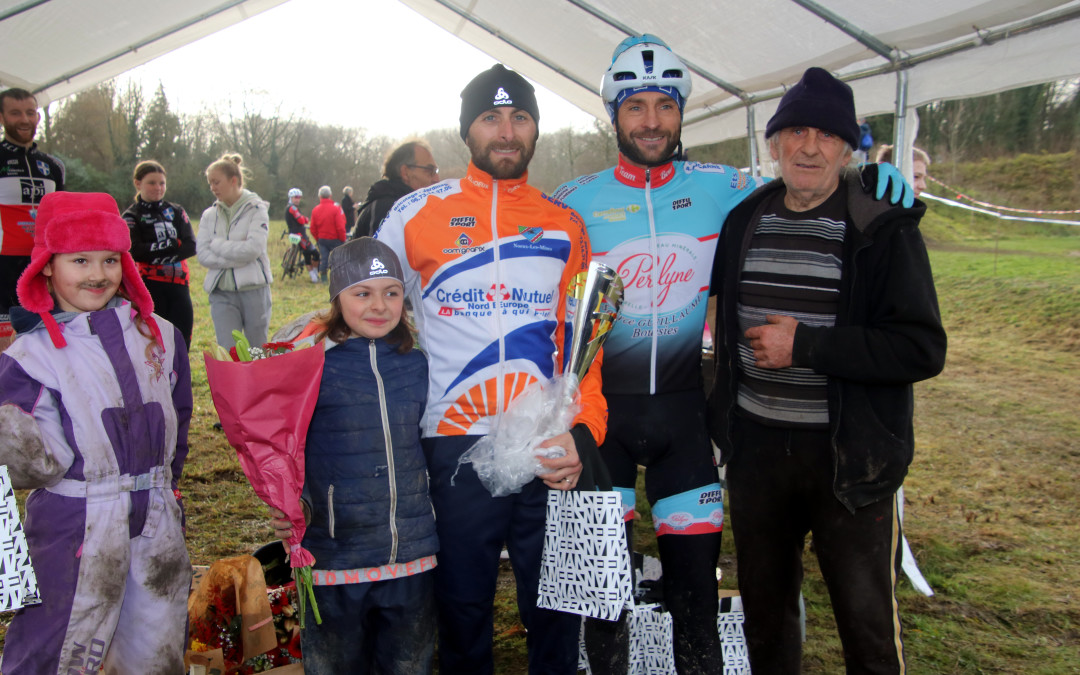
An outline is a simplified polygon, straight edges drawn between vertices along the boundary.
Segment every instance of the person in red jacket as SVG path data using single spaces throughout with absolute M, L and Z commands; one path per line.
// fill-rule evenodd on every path
M 330 187 L 324 185 L 319 190 L 320 203 L 312 210 L 309 228 L 318 245 L 320 254 L 319 267 L 320 279 L 324 284 L 327 280 L 327 266 L 330 252 L 335 248 L 345 242 L 346 236 L 345 216 L 340 206 L 332 200 L 332 191 Z

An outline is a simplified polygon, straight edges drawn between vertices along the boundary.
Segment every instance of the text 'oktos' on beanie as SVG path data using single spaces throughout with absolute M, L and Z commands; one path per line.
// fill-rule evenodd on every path
M 480 114 L 491 109 L 506 106 L 527 111 L 536 123 L 539 124 L 539 110 L 533 87 L 524 77 L 500 64 L 496 64 L 491 68 L 477 75 L 461 92 L 460 134 L 463 141 L 467 138 L 469 128 Z
M 811 127 L 831 132 L 837 135 L 854 149 L 859 147 L 859 127 L 856 117 L 853 93 L 849 85 L 836 78 L 826 70 L 818 67 L 812 67 L 806 70 L 799 82 L 784 94 L 776 111 L 767 124 L 765 137 L 769 138 L 784 128 L 797 127 Z
M 164 346 L 160 330 L 152 315 L 153 301 L 143 282 L 129 250 L 131 245 L 128 226 L 121 216 L 114 198 L 103 193 L 54 192 L 45 195 L 40 203 L 35 221 L 35 241 L 30 263 L 17 282 L 17 293 L 20 305 L 29 312 L 39 313 L 57 349 L 66 346 L 60 327 L 50 313 L 55 308 L 55 302 L 49 291 L 48 279 L 42 272 L 55 254 L 97 251 L 121 251 L 122 285 L 138 314 L 142 316 L 158 344 Z

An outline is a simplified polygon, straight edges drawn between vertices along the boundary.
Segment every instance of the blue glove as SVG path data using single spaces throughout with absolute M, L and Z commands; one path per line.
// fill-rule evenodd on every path
M 910 208 L 914 205 L 915 194 L 913 190 L 896 167 L 889 163 L 877 163 L 878 170 L 875 196 L 875 200 L 881 200 L 885 195 L 890 183 L 891 187 L 889 202 L 893 205 L 900 203 L 904 208 Z

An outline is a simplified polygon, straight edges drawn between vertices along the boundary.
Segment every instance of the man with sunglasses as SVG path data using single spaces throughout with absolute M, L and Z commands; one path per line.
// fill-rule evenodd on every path
M 359 208 L 355 226 L 352 231 L 352 238 L 373 235 L 395 201 L 413 191 L 432 185 L 439 181 L 439 169 L 433 157 L 430 146 L 422 140 L 413 140 L 402 143 L 388 155 L 383 167 L 383 178 L 371 186 L 363 203 Z

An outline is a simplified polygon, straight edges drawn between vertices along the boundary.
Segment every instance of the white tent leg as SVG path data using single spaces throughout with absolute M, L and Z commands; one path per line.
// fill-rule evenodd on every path
M 751 175 L 756 178 L 760 176 L 759 164 L 760 164 L 757 139 L 757 132 L 755 118 L 755 106 L 751 104 L 747 106 L 747 136 L 749 147 L 749 167 Z

